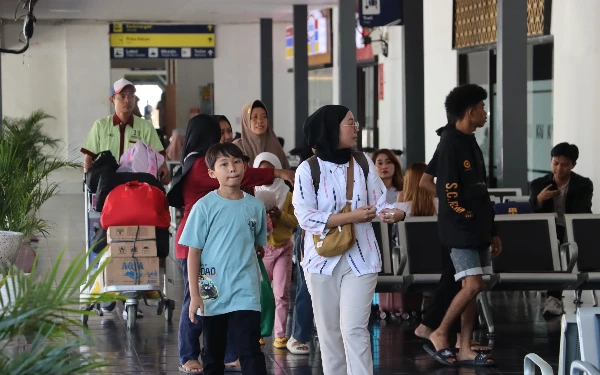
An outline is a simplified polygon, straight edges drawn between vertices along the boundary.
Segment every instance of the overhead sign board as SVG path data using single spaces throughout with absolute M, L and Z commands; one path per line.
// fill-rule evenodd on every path
M 331 9 L 324 9 L 322 10 L 314 10 L 309 12 L 307 22 L 307 52 L 309 59 L 309 66 L 320 66 L 332 64 L 331 37 Z M 294 55 L 294 27 L 289 25 L 286 29 L 286 57 L 291 59 Z
M 403 25 L 403 0 L 359 0 L 359 21 L 361 26 L 370 28 L 397 25 Z
M 111 57 L 115 59 L 130 58 L 159 58 L 180 59 L 215 58 L 215 27 L 211 25 L 162 25 L 114 23 L 110 25 L 110 47 Z

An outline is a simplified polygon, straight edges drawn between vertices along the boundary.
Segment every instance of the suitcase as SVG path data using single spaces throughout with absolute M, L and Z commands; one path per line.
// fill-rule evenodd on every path
M 419 293 L 379 293 L 379 315 L 382 320 L 390 318 L 393 319 L 397 319 L 408 320 L 412 318 L 419 318 L 421 311 L 422 295 Z

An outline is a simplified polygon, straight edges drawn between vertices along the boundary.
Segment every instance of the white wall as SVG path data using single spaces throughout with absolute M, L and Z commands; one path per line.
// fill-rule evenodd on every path
M 285 28 L 290 25 L 286 23 L 273 23 L 273 53 L 274 85 L 274 104 L 275 110 L 273 119 L 274 127 L 277 136 L 284 138 L 285 142 L 284 150 L 289 151 L 295 147 L 295 107 L 294 75 L 287 69 L 294 64 L 285 58 Z
M 11 117 L 26 116 L 36 109 L 43 109 L 57 118 L 46 122 L 45 131 L 63 141 L 69 150 L 69 157 L 80 157 L 79 149 L 94 121 L 109 114 L 107 104 L 109 93 L 110 64 L 108 50 L 108 26 L 99 24 L 82 25 L 82 24 L 56 25 L 38 24 L 29 49 L 24 55 L 2 54 L 2 93 L 3 115 Z M 19 25 L 4 25 L 3 30 L 3 43 L 6 47 L 15 48 L 19 46 L 16 41 L 20 31 Z
M 425 99 L 425 129 L 426 163 L 432 157 L 439 140 L 435 132 L 437 128 L 445 125 L 447 121 L 444 105 L 445 97 L 458 83 L 457 53 L 452 49 L 453 9 L 453 0 L 429 0 L 424 2 L 424 45 Z
M 110 70 L 108 25 L 66 25 L 66 48 L 65 52 L 66 66 L 66 108 L 67 113 L 66 132 L 66 141 L 74 151 L 73 155 L 80 156 L 79 150 L 85 139 L 94 121 L 111 113 L 107 110 L 110 93 Z
M 214 76 L 212 59 L 180 59 L 176 61 L 176 89 L 177 109 L 176 114 L 177 128 L 186 129 L 190 115 L 190 108 L 200 108 L 200 87 L 205 86 L 209 83 L 213 82 Z
M 597 109 L 600 96 L 600 50 L 597 37 L 600 33 L 600 25 L 597 21 L 597 16 L 600 12 L 600 2 L 596 0 L 579 0 L 575 3 L 569 0 L 553 0 L 552 5 L 552 33 L 554 37 L 554 96 L 553 105 L 554 125 L 553 144 L 564 142 L 574 143 L 579 147 L 580 155 L 575 172 L 592 179 L 596 188 L 600 187 L 600 149 L 597 145 L 597 140 L 600 136 Z M 592 202 L 594 212 L 600 212 L 600 195 L 597 191 Z
M 216 29 L 216 38 L 218 45 L 214 61 L 215 113 L 227 116 L 231 122 L 235 132 L 241 130 L 241 109 L 247 102 L 261 98 L 260 67 L 260 27 L 257 23 L 238 25 L 219 25 Z M 277 135 L 285 139 L 285 149 L 289 151 L 294 147 L 294 107 L 293 74 L 287 72 L 289 64 L 285 57 L 285 28 L 289 23 L 273 23 L 274 106 L 272 110 L 274 128 Z
M 399 149 L 403 149 L 404 135 L 405 110 L 404 87 L 404 31 L 403 27 L 394 26 L 385 28 L 384 31 L 389 36 L 389 50 L 387 59 L 383 54 L 379 54 L 379 63 L 383 64 L 384 94 L 384 99 L 379 101 L 379 142 L 380 148 Z M 375 43 L 373 47 L 379 49 L 379 43 Z M 376 35 L 372 39 L 380 39 Z
M 44 131 L 53 136 L 62 140 L 70 158 L 81 158 L 80 149 L 95 120 L 110 114 L 108 102 L 110 86 L 110 64 L 108 48 L 108 24 L 50 24 L 38 23 L 28 51 L 22 55 L 1 54 L 2 72 L 2 98 L 3 116 L 20 117 L 27 116 L 36 109 L 42 109 L 56 118 L 46 121 Z M 58 172 L 51 177 L 57 181 L 66 181 L 60 185 L 63 192 L 81 192 L 81 172 L 76 170 Z M 13 24 L 6 24 L 2 27 L 3 45 L 9 48 L 20 48 L 18 37 L 21 27 Z
M 36 25 L 36 30 L 28 51 L 23 55 L 0 54 L 2 66 L 2 100 L 3 116 L 10 117 L 25 117 L 35 110 L 41 109 L 56 118 L 45 121 L 44 131 L 53 136 L 67 142 L 67 110 L 66 30 L 65 26 Z M 23 46 L 18 41 L 21 25 L 7 24 L 2 27 L 3 44 L 4 48 L 19 49 Z
M 435 130 L 446 124 L 446 116 L 444 106 L 445 96 L 458 84 L 457 71 L 457 54 L 452 48 L 452 15 L 453 7 L 452 0 L 430 0 L 424 2 L 424 53 L 425 129 L 426 162 L 429 161 L 434 152 L 439 140 Z M 411 56 L 404 56 L 404 27 L 388 27 L 382 29 L 383 34 L 387 33 L 389 46 L 389 53 L 387 58 L 380 53 L 380 47 L 378 43 L 374 43 L 374 51 L 378 54 L 379 62 L 383 64 L 384 74 L 384 99 L 379 101 L 379 143 L 381 148 L 408 148 L 412 145 L 404 145 L 405 99 L 404 87 L 404 59 Z M 372 39 L 379 39 L 378 35 L 374 34 Z
M 260 35 L 259 24 L 231 25 L 217 25 L 215 38 L 218 44 L 214 61 L 215 107 L 215 113 L 227 116 L 235 131 L 240 131 L 241 120 L 240 116 L 243 105 L 252 100 L 260 98 L 261 91 L 260 82 Z

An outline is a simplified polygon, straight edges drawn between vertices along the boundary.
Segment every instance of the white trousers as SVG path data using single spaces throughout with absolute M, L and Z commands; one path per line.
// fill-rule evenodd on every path
M 373 363 L 370 336 L 368 325 L 371 309 L 371 305 L 377 280 L 377 274 L 369 274 L 357 277 L 351 269 L 344 255 L 334 269 L 332 276 L 305 273 L 308 289 L 311 295 L 314 314 L 320 344 L 324 375 L 373 375 Z

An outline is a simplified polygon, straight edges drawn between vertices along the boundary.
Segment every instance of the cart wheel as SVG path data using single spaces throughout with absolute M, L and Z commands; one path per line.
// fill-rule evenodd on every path
M 380 319 L 385 321 L 388 316 L 388 314 L 384 311 L 380 311 L 379 314 Z
M 126 307 L 127 311 L 127 328 L 128 330 L 132 330 L 135 326 L 137 316 L 137 312 L 138 306 L 136 305 L 129 305 Z
M 171 322 L 173 317 L 173 312 L 175 308 L 175 301 L 173 300 L 167 300 L 167 305 L 165 309 L 165 319 L 169 322 Z
M 409 313 L 405 312 L 401 315 L 401 319 L 404 320 L 408 320 L 412 317 L 411 316 Z
M 88 323 L 89 316 L 86 314 L 82 314 L 81 319 L 83 325 L 87 325 Z

